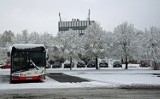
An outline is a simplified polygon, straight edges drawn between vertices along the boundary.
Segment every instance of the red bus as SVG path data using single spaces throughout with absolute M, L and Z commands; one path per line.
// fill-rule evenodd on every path
M 45 70 L 46 64 L 46 49 L 44 45 L 42 44 L 16 44 L 12 45 L 10 53 L 11 53 L 11 64 L 10 81 L 11 83 L 15 81 L 19 81 L 36 80 L 43 80 L 45 79 L 46 69 Z

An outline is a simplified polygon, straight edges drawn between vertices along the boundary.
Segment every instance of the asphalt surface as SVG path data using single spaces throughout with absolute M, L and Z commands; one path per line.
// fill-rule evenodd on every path
M 59 82 L 68 82 L 72 83 L 73 81 L 73 83 L 82 82 L 89 82 L 89 80 L 82 78 L 77 77 L 68 75 L 67 74 L 59 73 L 51 73 L 47 74 L 47 76 Z
M 30 89 L 12 90 L 0 90 L 0 99 L 160 99 L 160 90 L 154 89 L 150 90 L 138 89 L 116 89 L 98 88 L 78 88 L 72 89 L 69 88 L 65 89 Z

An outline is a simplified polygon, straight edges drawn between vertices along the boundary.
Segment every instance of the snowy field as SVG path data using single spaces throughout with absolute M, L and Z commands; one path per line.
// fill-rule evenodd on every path
M 90 80 L 90 82 L 72 83 L 64 83 L 58 82 L 48 77 L 46 79 L 44 82 L 34 83 L 26 83 L 14 84 L 10 84 L 8 80 L 4 82 L 3 81 L 4 78 L 0 80 L 0 90 L 7 89 L 29 89 L 34 88 L 32 89 L 43 88 L 75 88 L 94 87 L 98 87 L 113 88 L 117 88 L 121 86 L 152 86 L 156 87 L 157 85 L 159 88 L 160 84 L 160 77 L 157 76 L 160 76 L 160 70 L 152 70 L 149 68 L 140 68 L 139 66 L 135 65 L 130 65 L 129 69 L 127 70 L 126 70 L 123 68 L 125 67 L 116 69 L 110 68 L 103 68 L 99 70 L 95 70 L 95 68 L 92 69 L 88 68 L 73 68 L 72 70 L 66 69 L 61 69 L 63 68 L 57 69 L 47 69 L 47 73 L 64 73 L 70 75 L 88 79 Z M 0 69 L 0 75 L 9 75 L 10 71 L 7 69 Z

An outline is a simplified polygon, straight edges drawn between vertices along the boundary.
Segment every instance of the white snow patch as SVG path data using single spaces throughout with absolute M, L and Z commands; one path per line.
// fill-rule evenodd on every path
M 70 75 L 88 79 L 91 81 L 89 82 L 71 83 L 61 83 L 54 80 L 48 77 L 45 78 L 47 79 L 43 82 L 37 83 L 26 83 L 14 84 L 10 84 L 8 80 L 8 82 L 0 82 L 0 90 L 7 89 L 23 89 L 42 88 L 75 88 L 94 87 L 104 87 L 111 88 L 118 87 L 122 85 L 156 85 L 160 86 L 160 77 L 157 77 L 157 75 L 153 75 L 155 72 L 156 74 L 160 73 L 160 70 L 156 70 L 146 69 L 140 68 L 142 69 L 127 69 L 129 70 L 121 69 L 113 69 L 115 68 L 109 69 L 103 69 L 97 70 L 94 68 L 95 69 L 81 68 L 73 68 L 72 70 L 60 68 L 61 69 L 47 69 L 47 73 L 64 73 Z M 0 75 L 8 75 L 10 74 L 10 70 L 8 69 L 0 69 Z

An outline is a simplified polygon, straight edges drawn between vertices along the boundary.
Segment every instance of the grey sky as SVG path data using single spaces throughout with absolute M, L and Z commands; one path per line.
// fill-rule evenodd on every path
M 87 19 L 88 13 L 88 9 L 91 9 L 91 19 L 96 21 L 100 23 L 103 29 L 107 31 L 113 31 L 113 28 L 125 21 L 134 24 L 137 29 L 145 30 L 144 29 L 145 27 L 149 28 L 147 27 L 153 26 L 160 27 L 160 0 L 0 0 L 0 33 L 2 33 L 6 30 L 11 30 L 16 33 L 21 33 L 22 30 L 27 29 L 31 32 L 36 31 L 42 33 L 46 32 L 51 33 L 53 33 L 53 35 L 56 35 L 58 30 L 58 24 L 59 18 L 58 13 L 61 12 L 62 20 L 67 21 L 71 20 L 73 18 L 83 20 Z

